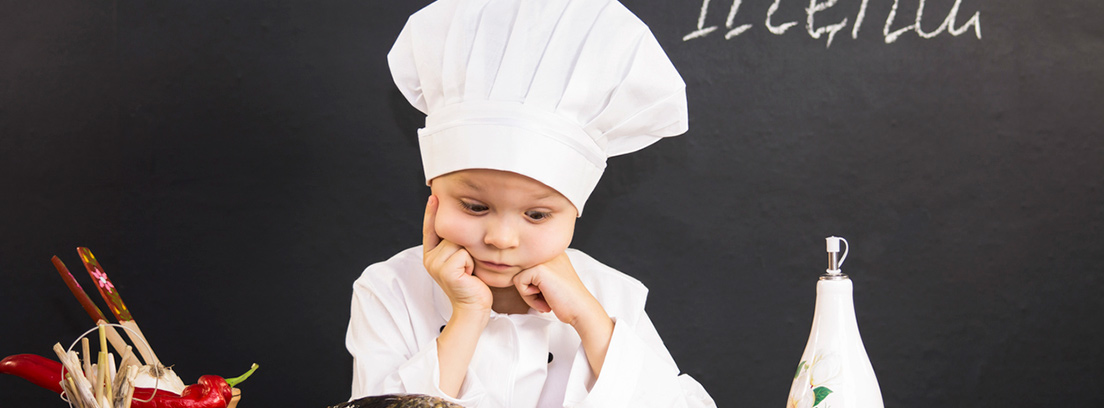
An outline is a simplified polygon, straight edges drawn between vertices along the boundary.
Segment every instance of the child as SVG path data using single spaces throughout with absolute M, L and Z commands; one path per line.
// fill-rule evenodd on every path
M 647 290 L 640 282 L 568 247 L 578 218 L 604 169 L 606 157 L 642 149 L 662 137 L 679 135 L 687 129 L 685 85 L 645 24 L 614 0 L 439 0 L 410 17 L 388 57 L 396 84 L 413 105 L 428 115 L 418 137 L 426 179 L 432 191 L 425 209 L 423 244 L 369 267 L 355 283 L 347 346 L 354 359 L 353 398 L 390 393 L 418 393 L 438 396 L 467 407 L 710 407 L 715 403 L 695 380 L 680 373 L 644 311 Z

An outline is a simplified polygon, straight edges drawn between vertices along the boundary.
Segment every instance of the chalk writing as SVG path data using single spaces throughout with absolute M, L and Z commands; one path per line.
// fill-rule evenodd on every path
M 807 31 L 812 38 L 819 39 L 823 33 L 828 32 L 828 38 L 826 48 L 830 46 L 834 37 L 837 32 L 846 26 L 848 21 L 846 17 L 838 23 L 818 28 L 814 28 L 814 17 L 815 13 L 826 10 L 836 4 L 839 0 L 831 0 L 823 3 L 819 3 L 815 0 L 811 0 L 808 8 L 806 8 L 807 20 Z
M 898 10 L 901 0 L 893 0 L 892 7 L 886 17 L 882 32 L 886 44 L 894 43 L 904 34 L 911 32 L 924 39 L 931 39 L 945 32 L 957 37 L 969 31 L 971 26 L 977 39 L 981 40 L 981 12 L 977 11 L 961 25 L 956 26 L 962 0 L 956 0 L 941 24 L 934 31 L 925 31 L 922 25 L 925 7 L 925 0 L 918 0 L 915 18 L 910 24 L 897 28 L 901 23 L 897 21 Z M 806 17 L 806 31 L 811 38 L 820 39 L 827 33 L 826 48 L 830 47 L 838 32 L 842 31 L 849 25 L 849 18 L 844 18 L 838 22 L 823 24 L 816 20 L 817 14 L 837 6 L 840 0 L 808 0 L 808 6 L 804 9 Z M 683 42 L 707 37 L 721 27 L 715 25 L 707 26 L 711 0 L 703 0 L 695 29 L 683 37 Z M 724 39 L 729 40 L 753 28 L 752 24 L 736 24 L 736 18 L 743 0 L 731 0 L 724 24 L 725 30 Z M 769 32 L 780 36 L 799 23 L 795 21 L 778 23 L 774 20 L 783 0 L 773 0 L 767 11 L 764 25 Z M 869 0 L 861 0 L 851 26 L 851 37 L 856 40 L 867 15 Z
M 780 35 L 782 34 L 791 27 L 797 24 L 797 22 L 790 22 L 777 26 L 771 23 L 771 19 L 773 15 L 777 10 L 779 6 L 781 0 L 775 0 L 772 4 L 768 10 L 767 16 L 765 24 L 769 31 L 776 35 Z

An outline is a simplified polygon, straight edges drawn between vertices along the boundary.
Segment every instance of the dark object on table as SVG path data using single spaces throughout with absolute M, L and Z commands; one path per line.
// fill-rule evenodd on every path
M 449 402 L 439 398 L 425 395 L 415 394 L 392 394 L 386 395 L 367 397 L 336 405 L 328 408 L 463 408 L 462 406 Z

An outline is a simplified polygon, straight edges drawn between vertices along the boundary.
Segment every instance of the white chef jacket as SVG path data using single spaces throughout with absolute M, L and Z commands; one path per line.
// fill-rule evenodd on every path
M 712 399 L 695 379 L 680 373 L 644 310 L 647 289 L 642 283 L 591 258 L 580 251 L 568 249 L 567 254 L 580 279 L 615 321 L 614 330 L 599 379 L 594 377 L 577 332 L 550 313 L 502 314 L 491 311 L 488 325 L 482 333 L 457 399 L 448 396 L 439 389 L 439 367 L 436 340 L 451 315 L 451 302 L 422 265 L 423 248 L 419 246 L 403 251 L 386 261 L 369 266 L 355 282 L 346 345 L 354 359 L 352 398 L 393 393 L 416 393 L 437 396 L 469 408 L 576 407 L 612 408 L 617 407 L 716 407 Z

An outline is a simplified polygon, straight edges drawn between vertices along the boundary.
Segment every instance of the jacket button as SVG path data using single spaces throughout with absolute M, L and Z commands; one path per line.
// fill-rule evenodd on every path
M 551 363 L 553 360 L 553 355 L 550 351 L 548 354 L 548 363 Z

